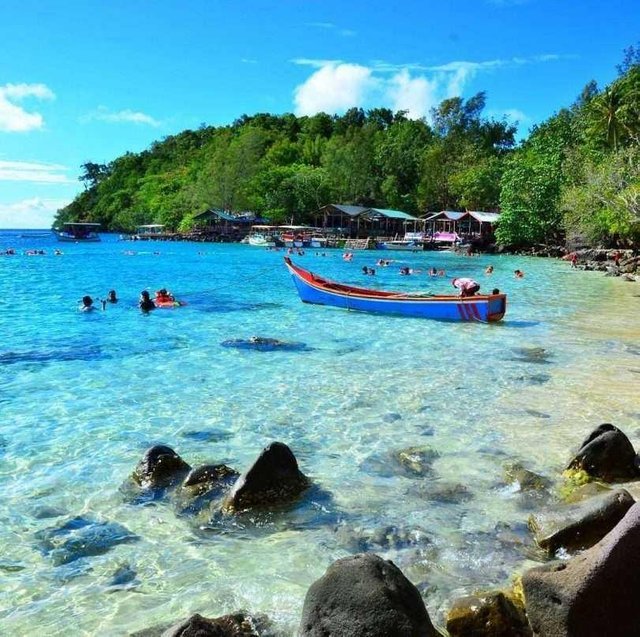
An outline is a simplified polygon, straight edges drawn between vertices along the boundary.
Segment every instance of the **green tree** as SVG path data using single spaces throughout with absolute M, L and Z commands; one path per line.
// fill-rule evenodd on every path
M 534 130 L 527 141 L 507 162 L 502 179 L 500 202 L 502 212 L 496 234 L 499 243 L 515 247 L 560 241 L 563 233 L 563 219 L 559 204 L 563 186 L 567 178 L 563 172 L 563 164 L 568 151 L 574 140 L 574 134 L 571 114 L 565 110 Z

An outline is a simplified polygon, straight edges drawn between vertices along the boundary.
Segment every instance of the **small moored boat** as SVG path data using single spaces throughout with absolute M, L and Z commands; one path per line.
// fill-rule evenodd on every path
M 56 232 L 57 240 L 63 242 L 97 242 L 101 241 L 98 231 L 101 224 L 97 223 L 79 222 L 68 222 L 63 224 L 62 230 Z
M 302 301 L 306 303 L 326 305 L 359 311 L 435 319 L 449 321 L 465 321 L 496 322 L 502 319 L 506 311 L 506 294 L 477 295 L 469 297 L 461 297 L 454 295 L 438 295 L 385 291 L 356 287 L 338 283 L 321 277 L 294 264 L 289 257 L 285 257 L 285 263 L 292 277 Z

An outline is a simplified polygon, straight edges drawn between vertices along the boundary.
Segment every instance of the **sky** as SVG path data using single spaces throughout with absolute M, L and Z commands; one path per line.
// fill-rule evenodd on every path
M 636 0 L 459 0 L 383 2 L 379 0 L 259 0 L 0 0 L 0 228 L 50 228 L 56 210 L 70 202 L 83 187 L 78 178 L 85 162 L 108 163 L 127 152 L 141 152 L 157 140 L 202 125 L 225 126 L 244 114 L 263 112 L 309 115 L 319 112 L 342 113 L 351 107 L 405 109 L 412 118 L 429 117 L 430 109 L 448 96 L 468 98 L 482 90 L 488 95 L 484 115 L 517 122 L 520 137 L 564 106 L 570 106 L 590 79 L 602 87 L 614 79 L 625 48 L 640 43 L 640 3 Z

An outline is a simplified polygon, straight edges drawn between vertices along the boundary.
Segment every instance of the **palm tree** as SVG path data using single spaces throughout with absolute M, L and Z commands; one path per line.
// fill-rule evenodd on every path
M 591 133 L 600 138 L 604 137 L 608 146 L 616 152 L 625 133 L 624 123 L 625 93 L 620 83 L 614 83 L 589 102 L 590 119 L 591 123 L 589 127 Z

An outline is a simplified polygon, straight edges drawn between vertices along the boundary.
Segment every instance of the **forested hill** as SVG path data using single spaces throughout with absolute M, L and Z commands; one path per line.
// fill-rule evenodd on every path
M 640 49 L 629 48 L 616 80 L 602 91 L 591 81 L 574 103 L 531 131 L 529 137 L 516 148 L 513 125 L 484 117 L 485 95 L 481 92 L 469 99 L 453 98 L 445 100 L 431 112 L 430 121 L 408 119 L 405 113 L 379 108 L 366 111 L 354 107 L 339 117 L 322 113 L 309 117 L 262 114 L 243 116 L 228 127 L 202 127 L 165 138 L 139 154 L 127 153 L 107 165 L 89 163 L 82 165 L 85 190 L 57 214 L 56 225 L 70 220 L 93 221 L 112 231 L 133 231 L 138 224 L 160 223 L 177 230 L 189 230 L 193 215 L 211 207 L 235 211 L 250 210 L 275 222 L 305 223 L 320 206 L 331 202 L 398 209 L 417 214 L 444 209 L 502 210 L 498 239 L 503 244 L 519 246 L 560 241 L 565 230 L 578 231 L 599 242 L 620 244 L 638 239 L 640 223 Z

